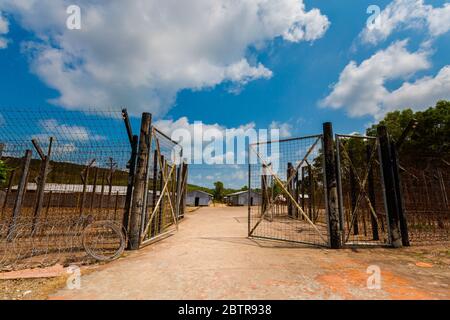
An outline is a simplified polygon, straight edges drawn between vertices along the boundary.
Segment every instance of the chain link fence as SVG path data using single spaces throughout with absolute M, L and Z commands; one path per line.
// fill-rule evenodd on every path
M 128 174 L 127 164 L 130 158 L 130 145 L 126 138 L 121 112 L 93 112 L 24 110 L 1 109 L 0 136 L 1 159 L 4 175 L 0 192 L 1 215 L 0 220 L 0 269 L 7 269 L 50 265 L 56 263 L 83 263 L 95 260 L 111 260 L 120 255 L 124 248 L 126 240 L 121 228 L 127 190 Z

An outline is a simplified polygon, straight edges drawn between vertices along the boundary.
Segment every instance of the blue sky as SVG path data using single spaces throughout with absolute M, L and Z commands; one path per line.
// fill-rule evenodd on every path
M 214 25 L 210 43 L 194 38 L 192 49 L 189 41 L 179 47 L 169 44 L 168 50 L 150 54 L 153 60 L 165 61 L 166 56 L 192 64 L 186 71 L 177 65 L 177 72 L 166 78 L 170 66 L 152 73 L 134 75 L 138 80 L 141 75 L 148 86 L 133 83 L 133 68 L 130 77 L 118 83 L 101 79 L 124 74 L 124 70 L 115 70 L 116 74 L 109 75 L 102 67 L 102 60 L 97 56 L 123 50 L 118 57 L 124 57 L 135 70 L 158 68 L 150 62 L 144 64 L 145 55 L 128 57 L 128 52 L 144 49 L 122 46 L 115 45 L 105 49 L 111 52 L 95 51 L 95 58 L 86 54 L 93 46 L 87 41 L 120 41 L 126 39 L 126 24 L 116 23 L 118 18 L 114 5 L 106 5 L 105 12 L 111 11 L 113 28 L 111 32 L 101 26 L 95 29 L 88 23 L 90 34 L 78 37 L 75 30 L 68 32 L 58 25 L 66 16 L 58 17 L 58 8 L 65 8 L 67 1 L 42 1 L 42 8 L 24 9 L 10 3 L 0 4 L 0 14 L 10 27 L 2 31 L 0 22 L 0 45 L 2 37 L 7 44 L 0 52 L 0 103 L 2 107 L 24 109 L 38 107 L 51 110 L 68 108 L 79 110 L 86 107 L 111 108 L 127 107 L 137 114 L 143 110 L 154 112 L 157 120 L 165 119 L 174 122 L 186 116 L 190 124 L 196 121 L 233 129 L 253 122 L 256 128 L 268 128 L 274 121 L 279 125 L 286 124 L 289 137 L 320 133 L 322 122 L 333 121 L 335 131 L 342 133 L 363 132 L 368 125 L 390 110 L 412 107 L 418 110 L 434 104 L 436 99 L 450 98 L 450 86 L 446 66 L 450 64 L 450 35 L 449 28 L 450 6 L 446 7 L 448 1 L 392 0 L 381 1 L 349 0 L 334 1 L 306 0 L 303 13 L 317 8 L 321 14 L 312 18 L 318 24 L 326 24 L 320 17 L 326 17 L 329 23 L 324 33 L 307 33 L 308 24 L 297 16 L 289 27 L 304 23 L 306 37 L 293 39 L 278 29 L 260 31 L 261 26 L 242 23 L 241 30 L 253 35 L 234 42 L 237 36 L 225 24 L 223 33 Z M 380 33 L 364 32 L 369 15 L 366 11 L 370 4 L 378 5 L 384 14 Z M 212 79 L 206 71 L 194 69 L 203 65 L 192 57 L 200 56 L 211 64 L 220 65 L 222 76 Z M 67 68 L 75 72 L 79 68 L 84 75 L 58 71 L 56 62 L 46 63 L 50 53 L 60 52 Z M 245 59 L 244 74 L 235 76 L 227 67 Z M 90 68 L 97 62 L 103 77 L 92 76 L 92 69 L 87 73 L 87 61 Z M 84 15 L 93 10 L 88 1 L 77 1 Z M 302 1 L 285 0 L 285 7 L 301 5 Z M 409 7 L 406 17 L 397 17 L 396 12 Z M 163 33 L 177 24 L 169 21 L 166 27 L 162 26 Z M 74 89 L 87 98 L 73 98 Z M 122 92 L 116 88 L 133 86 L 133 90 Z M 280 17 L 267 14 L 275 25 Z M 37 17 L 43 12 L 48 16 L 42 21 Z M 213 181 L 194 181 L 210 186 Z M 157 37 L 162 35 L 150 32 L 146 37 Z M 172 11 L 168 4 L 167 10 L 169 18 Z M 226 48 L 227 55 L 217 52 Z M 347 68 L 352 61 L 356 62 L 354 67 Z M 417 92 L 421 93 L 420 99 L 413 96 Z M 345 79 L 338 79 L 347 70 Z M 112 31 L 118 32 L 115 40 Z M 188 19 L 190 8 L 185 12 Z M 222 33 L 224 40 L 217 39 Z M 133 122 L 136 127 L 137 117 Z

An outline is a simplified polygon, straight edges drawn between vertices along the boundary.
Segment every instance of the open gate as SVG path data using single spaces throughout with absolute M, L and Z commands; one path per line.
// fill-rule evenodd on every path
M 329 246 L 328 218 L 326 212 L 326 199 L 324 178 L 323 135 L 312 136 L 264 143 L 253 144 L 249 146 L 249 160 L 254 159 L 253 163 L 249 163 L 249 191 L 261 195 L 260 203 L 253 203 L 249 208 L 248 233 L 250 237 L 302 243 L 321 246 Z M 266 155 L 269 145 L 271 150 L 270 156 Z
M 340 226 L 342 233 L 342 244 L 347 245 L 381 245 L 390 244 L 390 238 L 388 232 L 386 209 L 384 191 L 384 186 L 380 156 L 379 142 L 376 137 L 349 135 L 340 135 L 335 135 L 337 158 L 337 174 L 339 202 Z
M 248 230 L 249 237 L 302 243 L 335 248 L 358 245 L 390 245 L 397 247 L 405 244 L 408 236 L 401 210 L 401 194 L 395 169 L 395 151 L 384 127 L 380 128 L 377 137 L 349 135 L 333 135 L 331 123 L 326 123 L 323 135 L 317 135 L 249 145 L 249 193 L 260 194 L 261 201 L 249 205 Z M 272 148 L 268 157 L 268 146 Z

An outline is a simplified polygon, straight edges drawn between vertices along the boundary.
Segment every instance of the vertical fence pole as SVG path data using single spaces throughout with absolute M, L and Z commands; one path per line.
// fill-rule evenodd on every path
M 19 183 L 15 203 L 13 209 L 12 215 L 12 219 L 11 223 L 9 227 L 9 238 L 14 233 L 16 225 L 19 219 L 27 186 L 28 178 L 32 155 L 32 150 L 26 150 L 24 160 L 23 158 L 22 174 Z
M 146 224 L 147 226 L 148 214 L 148 199 L 149 187 L 150 165 L 150 154 L 152 147 L 152 136 L 151 123 L 150 126 L 149 132 L 146 136 L 147 141 L 146 142 L 147 146 L 146 161 L 145 165 L 144 186 L 144 204 L 142 208 L 141 222 L 141 226 L 140 235 L 142 235 L 145 230 Z
M 371 204 L 375 211 L 377 211 L 376 208 L 376 199 L 374 183 L 373 164 L 372 166 L 371 159 L 372 149 L 369 143 L 366 147 L 366 157 L 368 168 L 368 194 Z M 378 239 L 379 241 L 378 223 L 377 219 L 372 215 L 374 214 L 370 214 L 371 218 L 372 234 L 373 240 L 377 241 Z
M 136 134 L 132 137 L 131 148 L 131 157 L 127 167 L 128 167 L 129 171 L 127 185 L 127 190 L 125 199 L 124 210 L 123 218 L 122 223 L 123 228 L 129 236 L 129 224 L 131 205 L 133 192 L 133 188 L 135 179 L 136 166 L 137 156 L 138 142 L 139 138 Z
M 293 205 L 292 201 L 289 196 L 287 200 L 288 202 L 288 216 L 291 217 L 293 216 Z M 287 181 L 289 181 L 290 180 L 292 175 L 293 167 L 292 163 L 288 163 L 287 166 Z M 287 190 L 290 195 L 293 195 L 292 184 L 292 180 L 287 186 Z
M 399 226 L 399 216 L 398 212 L 394 173 L 391 150 L 391 145 L 386 126 L 378 126 L 377 131 L 380 148 L 379 150 L 382 173 L 384 184 L 384 190 L 386 210 L 388 225 L 388 227 L 391 243 L 393 247 L 398 248 L 402 247 L 402 241 Z
M 10 174 L 8 185 L 8 190 L 7 188 L 6 193 L 4 198 L 4 202 L 2 208 L 1 220 L 3 220 L 4 214 L 4 212 L 8 204 L 8 201 L 9 195 L 11 192 L 12 185 L 15 177 L 16 170 L 12 170 Z
M 400 175 L 399 171 L 398 154 L 396 145 L 391 141 L 391 149 L 393 172 L 394 182 L 397 207 L 400 225 L 400 228 L 402 240 L 402 246 L 410 246 L 410 245 L 407 220 L 403 202 L 403 194 L 401 186 Z
M 103 171 L 102 176 L 101 183 L 101 187 L 99 203 L 99 207 L 102 212 L 103 210 L 103 200 L 105 188 L 106 172 L 107 171 Z
M 97 188 L 98 176 L 98 167 L 96 167 L 94 173 L 93 187 L 91 195 L 90 204 L 89 214 L 92 214 L 95 200 Z
M 338 201 L 337 183 L 335 159 L 335 153 L 333 137 L 333 131 L 332 124 L 328 122 L 323 125 L 324 156 L 325 164 L 326 197 L 327 201 L 327 206 L 326 211 L 328 215 L 330 244 L 331 248 L 338 249 L 342 247 L 341 238 L 341 231 L 340 229 Z
M 130 214 L 130 234 L 129 249 L 136 250 L 140 248 L 140 229 L 141 215 L 143 211 L 145 194 L 145 182 L 147 167 L 147 160 L 149 156 L 149 145 L 150 139 L 149 139 L 152 117 L 150 113 L 143 113 L 142 117 L 138 151 L 135 177 L 134 182 L 134 188 L 132 198 L 132 202 Z
M 266 165 L 262 164 L 263 169 L 262 167 L 261 186 L 262 202 L 261 211 L 261 215 L 262 213 L 263 215 L 267 208 L 267 201 L 268 203 L 267 194 L 267 188 L 268 190 L 267 183 L 267 172 Z M 249 175 L 249 189 L 248 198 L 249 200 L 251 195 L 250 192 L 250 188 L 251 178 Z M 250 165 L 249 164 L 249 173 L 251 169 Z
M 33 218 L 32 227 L 32 234 L 34 235 L 37 230 L 37 225 L 39 221 L 44 202 L 45 188 L 48 172 L 50 161 L 50 154 L 46 155 L 42 158 L 42 160 L 38 180 L 37 193 L 35 209 Z
M 153 159 L 153 172 L 152 199 L 152 212 L 155 209 L 157 200 L 158 182 L 158 161 L 159 157 L 157 148 L 154 150 Z M 156 235 L 156 217 L 152 219 L 151 228 L 151 233 L 152 237 Z
M 182 178 L 182 173 L 183 167 L 182 163 L 183 151 L 182 149 L 180 152 L 180 161 L 177 169 L 176 180 L 176 207 L 177 219 L 180 220 L 181 218 L 181 210 L 180 206 L 181 204 Z
M 306 167 L 303 166 L 301 169 L 302 175 L 301 191 L 302 195 L 302 209 L 305 213 L 305 206 L 306 202 L 305 195 L 305 171 Z M 302 220 L 304 220 L 303 214 L 302 216 Z
M 186 200 L 188 184 L 188 165 L 185 161 L 183 164 L 183 180 L 182 199 L 181 205 L 182 211 L 182 216 L 184 217 L 186 205 Z
M 359 194 L 357 190 L 357 184 L 355 174 L 356 174 L 353 170 L 351 166 L 350 169 L 350 173 L 349 171 L 350 181 L 351 205 L 351 212 L 353 216 L 353 234 L 355 235 L 359 235 L 359 225 L 358 212 L 355 212 L 356 205 L 357 201 L 357 194 Z M 348 152 L 350 160 L 353 165 L 354 169 L 355 167 L 356 169 L 355 160 L 353 149 L 351 143 L 348 144 Z

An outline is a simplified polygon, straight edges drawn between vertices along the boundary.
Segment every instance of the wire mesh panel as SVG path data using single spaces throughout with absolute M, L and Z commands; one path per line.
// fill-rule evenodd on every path
M 107 260 L 115 257 L 122 252 L 125 245 L 125 239 L 121 229 L 128 177 L 127 164 L 130 158 L 130 145 L 127 139 L 120 112 L 91 112 L 31 110 L 21 111 L 1 108 L 0 136 L 1 164 L 5 173 L 1 180 L 0 201 L 1 210 L 0 225 L 0 268 L 7 268 L 63 262 L 97 260 Z
M 322 135 L 271 142 L 278 144 L 278 152 L 265 157 L 263 150 L 268 146 L 263 143 L 255 144 L 250 146 L 250 156 L 256 159 L 255 163 L 249 165 L 250 192 L 260 195 L 261 201 L 257 204 L 249 206 L 249 236 L 254 237 L 325 246 L 329 246 L 328 223 L 325 203 L 324 164 Z
M 409 237 L 412 244 L 424 244 L 450 241 L 450 206 L 449 202 L 450 196 L 450 159 L 447 160 L 443 157 L 416 157 L 405 157 L 400 159 L 400 173 L 402 185 L 403 200 L 403 204 L 408 226 Z
M 184 198 L 182 195 L 186 193 L 187 183 L 187 167 L 181 162 L 182 156 L 182 149 L 180 145 L 173 141 L 167 136 L 156 128 L 152 128 L 152 148 L 150 149 L 148 170 L 147 177 L 147 206 L 142 223 L 143 242 L 148 242 L 173 231 L 177 228 L 178 221 L 184 216 L 183 204 Z
M 342 235 L 344 243 L 348 245 L 385 244 L 389 244 L 389 240 L 384 197 L 383 192 L 383 185 L 380 168 L 377 138 L 373 137 L 340 135 L 336 135 L 336 142 L 338 163 L 339 197 Z

